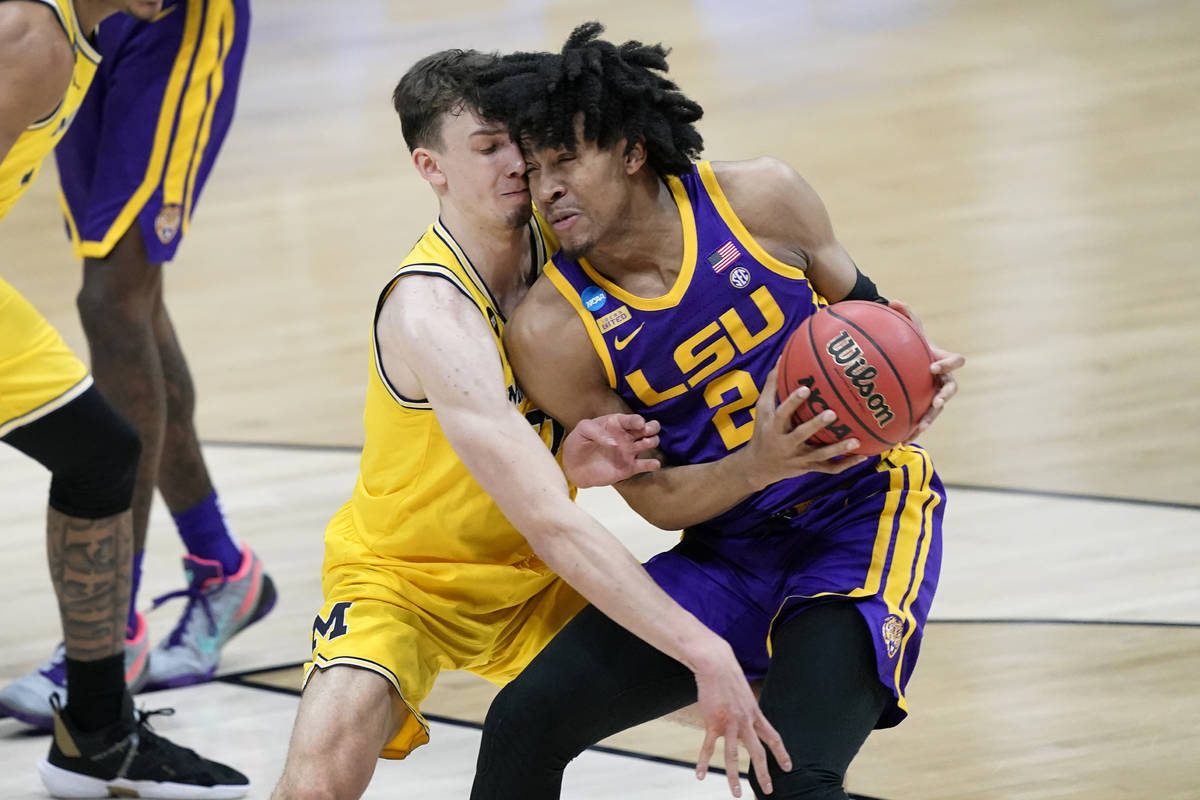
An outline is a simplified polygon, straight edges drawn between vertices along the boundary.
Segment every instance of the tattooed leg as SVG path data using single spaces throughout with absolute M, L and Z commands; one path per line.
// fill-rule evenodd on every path
M 129 602 L 132 558 L 132 539 L 131 516 L 128 511 L 100 519 L 86 519 L 69 516 L 48 508 L 47 543 L 51 577 L 57 595 L 67 656 L 72 659 L 90 661 L 122 653 Z

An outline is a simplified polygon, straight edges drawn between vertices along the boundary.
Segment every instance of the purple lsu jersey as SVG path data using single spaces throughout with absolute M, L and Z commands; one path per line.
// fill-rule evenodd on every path
M 812 473 L 775 483 L 705 524 L 689 528 L 676 546 L 645 563 L 648 573 L 676 601 L 731 644 L 748 679 L 762 678 L 769 671 L 771 632 L 819 603 L 853 601 L 873 639 L 878 677 L 895 698 L 876 726 L 895 726 L 908 712 L 905 688 L 915 666 L 940 572 L 944 488 L 923 448 L 903 444 L 838 475 Z M 752 237 L 728 204 L 709 164 L 701 162 L 688 175 L 667 178 L 682 220 L 685 250 L 679 275 L 668 293 L 655 299 L 634 296 L 612 283 L 583 260 L 575 262 L 556 254 L 544 270 L 547 277 L 576 309 L 603 364 L 611 387 L 636 411 L 661 423 L 660 446 L 671 464 L 710 462 L 744 446 L 753 435 L 754 407 L 761 391 L 776 391 L 765 382 L 795 327 L 827 302 L 808 283 L 802 269 L 774 260 Z
M 700 162 L 687 175 L 666 177 L 683 220 L 684 255 L 677 281 L 667 294 L 653 299 L 634 296 L 598 273 L 585 259 L 575 262 L 555 253 L 546 275 L 577 309 L 607 373 L 610 386 L 628 403 L 632 410 L 661 423 L 660 446 L 670 465 L 716 461 L 745 445 L 753 434 L 755 404 L 761 391 L 776 391 L 764 383 L 790 336 L 803 320 L 827 303 L 806 280 L 803 270 L 774 259 L 754 240 L 723 197 L 709 162 Z M 813 473 L 778 482 L 743 501 L 706 525 L 730 536 L 746 532 L 768 518 L 875 470 L 878 456 L 840 475 Z

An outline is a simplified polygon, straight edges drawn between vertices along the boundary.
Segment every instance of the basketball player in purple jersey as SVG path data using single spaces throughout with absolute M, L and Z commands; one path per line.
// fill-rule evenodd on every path
M 225 641 L 272 609 L 276 591 L 259 558 L 229 529 L 206 468 L 193 423 L 195 396 L 191 377 L 163 299 L 163 265 L 174 257 L 232 119 L 250 22 L 249 0 L 166 0 L 156 14 L 140 18 L 117 13 L 97 29 L 93 43 L 101 58 L 92 87 L 56 150 L 67 231 L 84 266 L 78 305 L 89 348 L 96 387 L 140 434 L 142 451 L 133 498 L 134 570 L 126 637 L 126 673 L 133 690 L 188 685 L 213 676 Z M 151 501 L 156 485 L 171 512 L 185 548 L 186 588 L 160 599 L 183 596 L 188 602 L 176 626 L 151 652 L 145 622 L 136 607 Z M 0 709 L 46 730 L 53 724 L 47 697 L 61 693 L 64 675 L 60 648 L 46 664 L 0 690 Z
M 485 113 L 505 119 L 524 147 L 533 201 L 559 238 L 560 248 L 511 320 L 505 340 L 526 394 L 569 429 L 583 418 L 631 410 L 659 423 L 664 469 L 615 484 L 632 507 L 661 528 L 686 530 L 678 546 L 648 561 L 647 570 L 676 600 L 731 643 L 748 678 L 764 679 L 760 704 L 796 763 L 787 772 L 772 760 L 768 777 L 752 770 L 754 791 L 774 797 L 845 798 L 844 772 L 872 728 L 896 725 L 907 713 L 905 694 L 939 573 L 944 490 L 924 449 L 906 444 L 871 458 L 854 455 L 853 439 L 813 450 L 791 423 L 792 412 L 810 397 L 802 387 L 775 408 L 773 369 L 791 332 L 822 305 L 847 298 L 884 301 L 837 241 L 819 196 L 790 167 L 770 159 L 731 163 L 692 163 L 703 142 L 693 125 L 703 111 L 665 78 L 665 50 L 632 42 L 618 47 L 597 38 L 603 28 L 592 22 L 575 30 L 560 54 L 515 54 L 485 78 Z M 583 749 L 606 736 L 694 702 L 697 689 L 687 670 L 589 608 L 581 612 L 497 698 L 486 719 L 473 798 L 558 798 L 564 766 Z M 924 430 L 956 390 L 952 374 L 965 360 L 934 347 L 939 393 L 918 430 Z M 736 745 L 725 742 L 726 764 L 737 764 Z M 700 756 L 705 764 L 715 744 L 710 734 Z M 730 791 L 741 796 L 735 770 L 729 771 Z

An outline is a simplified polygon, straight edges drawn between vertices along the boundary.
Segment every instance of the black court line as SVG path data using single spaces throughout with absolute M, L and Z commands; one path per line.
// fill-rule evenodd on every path
M 1100 620 L 1033 618 L 943 618 L 928 620 L 927 625 L 954 624 L 987 625 L 1055 625 L 1078 626 L 1105 626 L 1193 629 L 1200 629 L 1200 622 L 1154 621 Z M 260 675 L 292 669 L 301 669 L 305 662 L 289 662 L 280 664 L 218 675 L 213 680 L 299 696 L 301 690 L 258 683 L 248 680 Z
M 992 486 L 958 483 L 946 483 L 946 488 L 1001 494 L 1069 500 L 1089 501 L 1186 510 L 1200 510 L 1200 503 L 1193 503 L 1124 497 L 1112 495 L 1093 494 L 1014 487 Z M 206 446 L 232 448 L 257 449 L 271 449 L 317 452 L 361 453 L 361 446 L 329 444 L 331 445 L 239 440 L 205 440 L 201 443 Z
M 254 669 L 248 669 L 226 675 L 218 675 L 212 680 L 231 685 L 300 697 L 300 688 L 290 688 L 268 684 L 259 684 L 250 679 L 255 675 L 261 675 L 286 669 L 299 669 L 305 663 L 297 662 L 286 664 L 279 664 L 275 667 L 261 667 Z M 681 766 L 685 769 L 695 770 L 696 764 L 677 759 L 613 747 L 594 745 L 587 749 L 600 753 L 606 753 L 610 756 L 622 756 L 656 764 L 664 764 L 668 766 Z M 460 728 L 469 728 L 473 730 L 483 730 L 482 723 L 434 714 L 425 714 L 426 720 Z M 851 800 L 884 800 L 863 794 L 850 794 Z M 708 771 L 715 775 L 725 775 L 725 770 L 711 765 Z M 742 777 L 749 781 L 751 777 L 743 772 Z
M 248 679 L 257 675 L 289 669 L 298 669 L 303 666 L 302 662 L 248 670 L 215 677 L 214 681 L 226 683 L 246 688 L 266 691 L 298 697 L 302 694 L 298 688 L 289 688 L 268 684 L 260 684 Z M 694 770 L 696 764 L 677 759 L 606 746 L 596 745 L 587 749 L 597 752 L 625 757 L 647 762 Z M 476 730 L 482 730 L 482 724 L 472 721 L 430 714 L 424 714 L 427 720 L 451 726 Z M 850 794 L 851 800 L 882 800 L 884 799 L 864 795 Z M 710 774 L 726 775 L 726 770 L 714 766 L 709 769 Z M 741 772 L 740 777 L 749 780 L 749 775 Z
M 247 679 L 259 674 L 288 669 L 299 669 L 303 663 L 297 663 L 268 668 L 259 669 L 217 677 L 213 680 L 243 687 L 262 690 L 299 697 L 301 693 L 298 688 L 288 688 L 270 684 L 261 684 Z M 654 763 L 689 768 L 694 768 L 694 764 L 671 758 L 605 746 L 596 745 L 588 749 L 598 752 L 633 758 Z M 439 715 L 425 713 L 425 718 L 429 721 L 467 729 L 482 730 L 482 723 Z M 710 773 L 725 775 L 725 770 L 717 767 L 710 767 Z
M 989 486 L 957 483 L 946 483 L 947 488 L 967 490 L 989 493 L 1071 500 L 1093 501 L 1185 510 L 1200 510 L 1200 503 L 1192 503 L 1134 498 L 1127 498 L 1118 496 L 1010 487 Z
M 965 618 L 929 620 L 927 624 L 1031 625 L 1109 626 L 1200 629 L 1200 623 L 1184 622 L 1025 618 L 992 619 Z M 219 676 L 213 680 L 243 687 L 299 697 L 301 693 L 299 689 L 259 683 L 251 680 L 255 676 L 278 671 L 301 668 L 304 662 L 296 662 L 267 667 L 256 668 Z M 597 745 L 588 749 L 598 752 L 693 770 L 694 763 L 671 758 L 606 746 Z M 478 730 L 482 729 L 482 723 L 438 715 L 426 714 L 428 720 L 447 725 Z M 882 798 L 850 794 L 851 800 L 882 800 Z M 722 775 L 726 774 L 723 769 L 712 767 L 709 772 Z M 748 779 L 748 775 L 742 773 L 741 777 Z
M 966 624 L 989 625 L 997 624 L 1028 625 L 1109 626 L 1200 629 L 1200 622 L 1162 621 L 1095 620 L 1067 619 L 1011 618 L 982 619 L 977 618 L 940 618 L 927 620 L 927 625 L 942 624 Z

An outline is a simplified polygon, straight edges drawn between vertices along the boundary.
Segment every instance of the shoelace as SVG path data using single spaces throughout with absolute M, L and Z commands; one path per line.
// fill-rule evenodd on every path
M 149 721 L 151 716 L 173 716 L 176 708 L 170 707 L 149 710 L 141 709 L 135 709 L 137 724 L 137 730 L 145 729 L 150 735 L 149 739 L 153 741 L 165 741 L 153 728 Z M 198 759 L 202 758 L 194 751 L 174 743 L 170 743 L 173 750 Z
M 145 727 L 153 732 L 153 728 L 148 719 L 153 716 L 173 716 L 176 708 L 170 707 L 161 708 L 148 710 L 144 709 L 135 709 L 135 715 L 138 727 Z
M 216 621 L 208 599 L 202 588 L 195 584 L 191 584 L 184 589 L 167 593 L 155 598 L 152 602 L 152 611 L 168 601 L 180 597 L 188 597 L 188 603 L 184 613 L 169 637 L 168 643 L 171 647 L 178 645 L 181 640 L 192 615 L 193 606 L 199 604 L 208 619 L 210 635 L 215 635 L 217 631 Z
M 158 737 L 148 720 L 154 715 L 173 716 L 176 710 L 172 707 L 151 710 L 134 708 L 135 727 L 124 739 L 107 752 L 111 752 L 122 746 L 128 746 L 127 751 L 121 765 L 117 771 L 117 777 L 122 778 L 126 777 L 130 768 L 141 749 L 144 742 L 152 744 Z M 143 739 L 143 729 L 150 735 Z
M 120 740 L 101 752 L 90 754 L 88 758 L 97 761 L 125 749 L 125 754 L 121 764 L 116 773 L 116 777 L 125 777 L 138 753 L 143 741 L 141 734 L 144 728 L 150 735 L 150 742 L 158 738 L 148 720 L 153 716 L 171 716 L 176 713 L 173 706 L 150 710 L 134 708 L 135 724 L 133 730 Z M 61 718 L 65 712 L 63 701 L 56 695 L 51 695 L 49 701 L 54 713 Z

